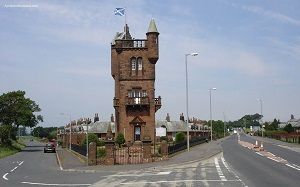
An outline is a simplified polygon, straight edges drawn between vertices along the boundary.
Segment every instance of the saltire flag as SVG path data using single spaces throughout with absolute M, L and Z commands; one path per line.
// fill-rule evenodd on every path
M 125 8 L 116 8 L 114 11 L 115 16 L 116 15 L 123 16 L 125 15 Z

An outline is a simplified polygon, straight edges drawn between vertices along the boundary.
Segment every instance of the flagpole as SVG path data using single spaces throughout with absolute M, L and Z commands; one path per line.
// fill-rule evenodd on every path
M 126 37 L 127 33 L 127 20 L 126 11 L 126 7 L 124 7 L 124 11 L 125 21 L 125 39 L 127 39 L 127 35 Z

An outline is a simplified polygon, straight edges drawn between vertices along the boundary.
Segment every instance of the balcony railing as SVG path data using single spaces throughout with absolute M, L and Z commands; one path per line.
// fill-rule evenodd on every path
M 119 107 L 119 99 L 115 98 L 113 100 L 113 106 L 115 107 Z
M 116 40 L 116 43 L 119 43 L 119 45 L 117 45 L 118 47 L 125 48 L 146 48 L 146 44 L 147 40 L 143 39 L 136 39 L 132 40 Z
M 127 97 L 126 100 L 126 105 L 148 105 L 150 104 L 149 99 L 148 97 L 135 97 L 137 98 L 131 97 L 133 98 Z
M 155 111 L 159 110 L 161 107 L 161 97 L 160 96 L 157 98 L 155 98 Z

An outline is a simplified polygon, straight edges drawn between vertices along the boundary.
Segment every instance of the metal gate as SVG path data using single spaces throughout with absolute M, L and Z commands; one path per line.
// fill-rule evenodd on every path
M 143 147 L 141 146 L 133 146 L 129 147 L 117 148 L 115 152 L 115 163 L 118 164 L 122 165 L 125 164 L 138 164 L 143 163 Z

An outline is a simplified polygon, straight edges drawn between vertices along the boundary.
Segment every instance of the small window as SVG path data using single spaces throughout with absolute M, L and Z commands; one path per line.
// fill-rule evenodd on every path
M 141 127 L 140 126 L 136 126 L 134 129 L 134 139 L 135 141 L 139 141 L 141 136 Z
M 147 94 L 146 90 L 143 90 L 142 93 L 142 97 L 146 97 L 147 95 Z
M 132 90 L 129 90 L 128 93 L 128 97 L 131 98 L 132 98 Z
M 136 58 L 132 58 L 131 61 L 131 65 L 132 71 L 135 71 L 136 69 Z
M 138 58 L 138 69 L 139 71 L 142 70 L 142 58 Z

